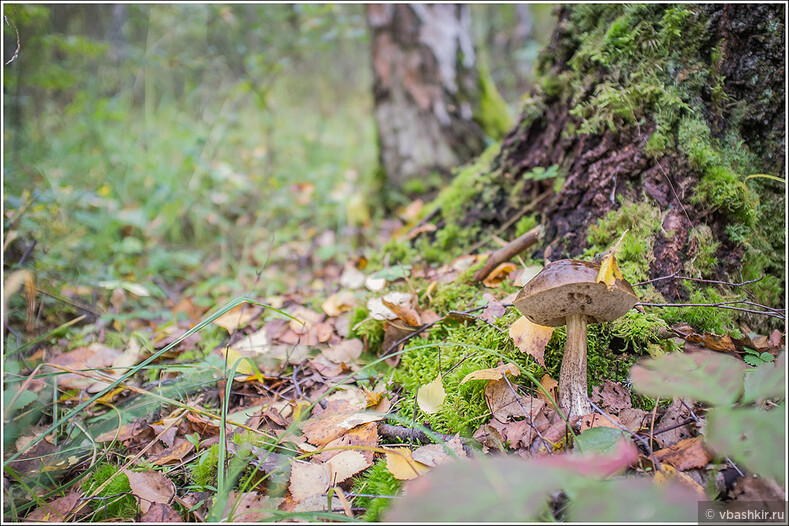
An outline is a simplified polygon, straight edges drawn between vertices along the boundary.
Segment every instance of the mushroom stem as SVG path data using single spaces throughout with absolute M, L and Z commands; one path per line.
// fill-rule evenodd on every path
M 585 315 L 577 314 L 566 317 L 567 335 L 565 349 L 560 373 L 559 388 L 560 405 L 570 418 L 591 413 L 591 407 L 587 399 L 587 321 Z

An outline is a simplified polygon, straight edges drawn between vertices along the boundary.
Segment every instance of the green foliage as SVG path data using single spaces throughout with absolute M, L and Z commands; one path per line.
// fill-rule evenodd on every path
M 403 483 L 395 478 L 387 469 L 386 461 L 382 459 L 377 462 L 362 475 L 354 479 L 352 493 L 363 493 L 367 495 L 393 496 L 397 494 Z M 354 505 L 366 508 L 362 519 L 369 522 L 377 522 L 381 520 L 384 512 L 389 509 L 392 500 L 385 498 L 361 497 L 354 498 Z
M 537 221 L 536 216 L 532 214 L 533 215 L 527 215 L 523 217 L 516 223 L 515 228 L 515 238 L 519 237 L 527 232 L 536 226 L 537 226 Z
M 108 499 L 95 499 L 90 501 L 90 506 L 94 510 L 93 521 L 124 520 L 133 520 L 138 512 L 137 502 L 133 495 L 129 494 L 113 497 L 121 493 L 131 492 L 128 477 L 122 473 L 118 473 L 106 487 L 97 493 L 97 497 L 108 497 Z M 86 478 L 81 485 L 83 493 L 88 494 L 105 482 L 119 471 L 119 467 L 106 463 L 102 463 L 95 467 L 90 477 Z
M 383 342 L 384 335 L 383 322 L 372 318 L 366 318 L 361 322 L 351 326 L 353 328 L 352 333 L 355 337 L 366 338 L 369 351 L 375 353 L 379 351 Z M 351 337 L 350 332 L 348 337 Z
M 623 351 L 639 354 L 645 354 L 650 345 L 661 341 L 657 334 L 659 330 L 668 326 L 664 320 L 655 314 L 644 314 L 631 309 L 623 316 L 611 322 L 611 332 L 613 337 L 623 340 L 625 344 Z
M 216 485 L 216 478 L 218 469 L 219 445 L 215 444 L 199 454 L 197 458 L 188 466 L 192 479 L 197 486 L 201 487 L 212 486 Z
M 433 328 L 428 338 L 416 338 L 409 342 L 408 347 L 402 355 L 400 364 L 392 373 L 392 382 L 403 387 L 399 415 L 410 420 L 414 416 L 415 396 L 420 387 L 434 380 L 441 373 L 446 398 L 440 410 L 435 415 L 428 415 L 417 409 L 416 422 L 429 422 L 432 429 L 447 433 L 459 433 L 469 437 L 489 412 L 484 395 L 484 386 L 482 382 L 470 382 L 460 385 L 461 380 L 469 373 L 479 369 L 495 367 L 501 358 L 489 351 L 505 354 L 508 360 L 521 366 L 534 375 L 541 371 L 541 367 L 531 358 L 515 349 L 507 332 L 510 325 L 520 315 L 513 309 L 495 322 L 500 331 L 488 325 L 472 323 L 442 324 Z M 521 374 L 519 383 L 528 383 L 528 378 Z
M 483 61 L 478 61 L 478 79 L 480 91 L 480 99 L 478 107 L 475 113 L 474 118 L 480 125 L 487 135 L 494 140 L 501 140 L 511 127 L 513 123 L 509 108 L 506 102 L 499 93 L 491 77 L 487 67 Z
M 662 310 L 662 318 L 670 325 L 681 322 L 687 323 L 698 330 L 712 332 L 718 334 L 725 334 L 737 329 L 732 310 L 706 307 L 667 307 Z M 723 295 L 712 287 L 700 287 L 689 283 L 685 285 L 690 291 L 690 299 L 685 303 L 718 303 L 733 299 L 733 296 Z

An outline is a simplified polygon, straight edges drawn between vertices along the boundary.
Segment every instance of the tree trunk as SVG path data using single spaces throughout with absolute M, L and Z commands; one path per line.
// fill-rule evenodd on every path
M 386 4 L 372 4 L 367 7 L 368 20 L 371 27 L 375 114 L 378 130 L 381 164 L 390 187 L 401 189 L 406 181 L 427 176 L 432 171 L 443 173 L 481 152 L 484 145 L 484 132 L 473 119 L 475 108 L 479 101 L 480 91 L 470 28 L 470 14 L 468 5 Z
M 478 239 L 495 232 L 520 210 L 546 191 L 554 197 L 535 203 L 545 230 L 542 245 L 530 256 L 552 260 L 567 257 L 591 258 L 610 247 L 627 226 L 633 239 L 616 256 L 641 273 L 634 281 L 677 275 L 737 282 L 766 275 L 756 295 L 758 300 L 779 308 L 783 302 L 785 262 L 784 230 L 785 184 L 766 178 L 745 178 L 755 173 L 785 178 L 784 75 L 784 5 L 673 5 L 577 4 L 558 8 L 558 22 L 550 45 L 543 51 L 538 68 L 538 84 L 523 106 L 519 122 L 504 139 L 494 160 L 474 177 L 479 190 L 460 206 L 442 200 L 442 214 L 437 216 L 438 226 L 446 228 L 455 220 L 463 232 L 475 231 Z M 668 301 L 687 300 L 691 292 L 687 281 L 666 279 L 655 282 L 653 292 Z

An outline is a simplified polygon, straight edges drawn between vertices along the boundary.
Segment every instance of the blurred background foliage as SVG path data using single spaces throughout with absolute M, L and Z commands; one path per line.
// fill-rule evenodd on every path
M 309 265 L 345 260 L 360 247 L 353 241 L 383 220 L 370 189 L 377 162 L 367 28 L 363 5 L 16 5 L 4 4 L 4 63 L 12 58 L 20 41 L 19 55 L 4 67 L 3 184 L 5 272 L 26 268 L 34 270 L 39 290 L 46 292 L 38 316 L 46 324 L 66 322 L 71 307 L 62 300 L 92 291 L 92 302 L 106 302 L 118 282 L 139 284 L 152 296 L 135 298 L 140 308 L 155 307 L 174 290 L 206 306 L 244 292 L 265 297 L 314 282 Z M 553 28 L 552 6 L 532 4 L 528 12 L 528 25 L 514 5 L 473 5 L 472 15 L 479 56 L 515 115 L 521 95 L 526 91 L 537 52 Z M 24 321 L 24 298 L 16 297 L 19 309 L 10 309 L 10 325 Z

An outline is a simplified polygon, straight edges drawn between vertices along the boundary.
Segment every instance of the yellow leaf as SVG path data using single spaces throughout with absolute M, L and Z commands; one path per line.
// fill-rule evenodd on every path
M 396 448 L 387 448 L 385 453 L 387 470 L 398 480 L 410 480 L 416 478 L 431 469 L 426 465 L 414 460 L 410 449 L 402 447 Z
M 598 274 L 597 281 L 599 283 L 605 283 L 609 290 L 614 286 L 616 279 L 625 279 L 619 269 L 612 251 L 604 257 Z
M 536 359 L 541 366 L 545 367 L 544 358 L 545 347 L 550 340 L 555 328 L 540 325 L 533 323 L 522 315 L 516 322 L 511 325 L 509 333 L 516 347 Z
M 254 368 L 253 368 L 248 359 L 243 359 L 238 365 L 236 369 L 236 374 L 241 374 L 250 375 L 255 374 Z M 235 349 L 229 348 L 227 351 L 227 363 L 228 369 L 232 368 L 235 363 L 240 359 L 245 357 Z
M 441 406 L 445 398 L 446 394 L 442 382 L 440 373 L 433 381 L 420 387 L 417 393 L 417 402 L 420 408 L 424 413 L 433 414 L 437 412 Z
M 213 323 L 225 329 L 230 333 L 231 333 L 247 325 L 254 317 L 258 315 L 257 311 L 246 304 L 240 304 L 217 318 Z
M 510 374 L 513 376 L 517 376 L 521 373 L 516 365 L 510 363 L 494 368 L 476 370 L 466 375 L 461 382 L 461 385 L 471 380 L 498 380 L 504 377 L 505 374 Z
M 656 471 L 653 480 L 655 485 L 661 487 L 667 485 L 669 480 L 673 479 L 686 486 L 688 489 L 693 490 L 699 500 L 709 500 L 702 486 L 692 478 L 686 472 L 677 471 L 673 466 L 666 464 L 661 464 L 662 471 Z

